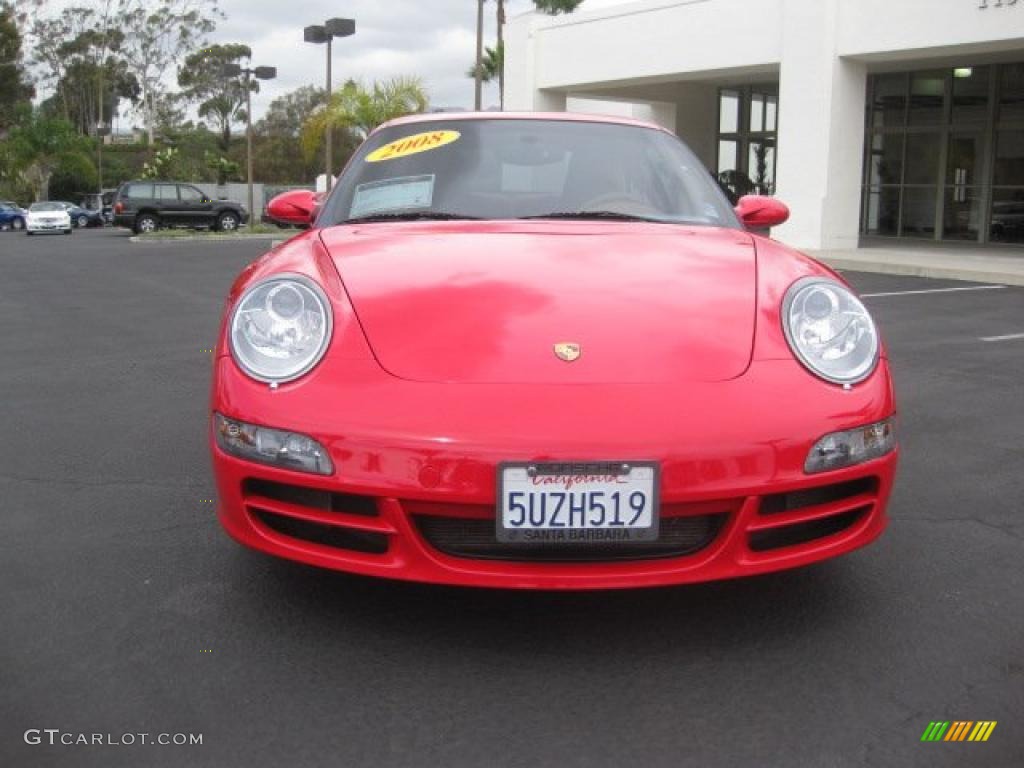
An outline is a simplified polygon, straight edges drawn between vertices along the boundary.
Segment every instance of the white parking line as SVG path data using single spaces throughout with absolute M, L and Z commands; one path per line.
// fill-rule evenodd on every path
M 1024 339 L 1024 333 L 1018 333 L 1014 334 L 986 337 L 980 337 L 980 341 L 991 342 L 996 342 L 1000 341 Z
M 982 286 L 958 287 L 918 290 L 886 292 L 861 294 L 861 298 L 888 297 L 889 296 L 910 295 L 973 291 L 1003 289 L 1007 287 L 1004 285 L 984 285 Z

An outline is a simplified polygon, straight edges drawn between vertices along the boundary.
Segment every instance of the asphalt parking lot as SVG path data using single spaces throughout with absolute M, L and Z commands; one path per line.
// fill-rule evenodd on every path
M 211 355 L 222 299 L 239 268 L 267 249 L 267 242 L 131 244 L 125 232 L 107 229 L 49 238 L 0 233 L 0 763 L 6 766 L 761 766 L 1021 766 L 1024 756 L 1024 338 L 998 338 L 1024 334 L 1024 290 L 926 279 L 847 273 L 879 321 L 889 345 L 900 398 L 902 462 L 887 532 L 876 544 L 844 558 L 801 570 L 744 580 L 637 592 L 559 594 L 476 591 L 374 581 L 285 563 L 241 549 L 222 533 L 212 511 L 213 487 L 204 437 Z M 27 746 L 24 731 L 49 728 L 72 733 L 201 733 L 202 746 Z M 998 721 L 987 743 L 921 743 L 922 731 L 933 720 Z

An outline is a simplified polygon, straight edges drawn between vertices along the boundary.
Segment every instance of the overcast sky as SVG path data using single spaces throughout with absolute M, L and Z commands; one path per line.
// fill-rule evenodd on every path
M 260 118 L 270 100 L 302 85 L 325 83 L 325 47 L 302 42 L 302 27 L 339 16 L 357 19 L 356 35 L 334 42 L 333 77 L 335 85 L 350 77 L 369 81 L 401 75 L 419 75 L 424 80 L 433 106 L 471 108 L 473 101 L 473 82 L 465 75 L 475 56 L 475 0 L 272 0 L 219 0 L 228 17 L 220 22 L 213 36 L 214 42 L 242 42 L 252 47 L 254 65 L 277 66 L 278 78 L 261 84 L 261 93 L 253 98 L 254 117 Z M 495 9 L 493 1 L 485 5 L 485 44 L 493 45 L 495 38 Z M 508 17 L 531 10 L 532 0 L 507 0 Z M 633 0 L 584 0 L 582 11 L 620 4 Z M 484 107 L 498 104 L 497 85 L 485 87 Z M 139 120 L 130 115 L 121 117 L 119 129 L 123 130 Z M 73 4 L 73 0 L 47 4 L 50 9 Z
M 356 36 L 334 41 L 333 78 L 336 83 L 353 76 L 367 81 L 417 73 L 424 79 L 433 106 L 472 107 L 473 83 L 465 74 L 475 56 L 476 3 L 471 0 L 303 0 L 289 4 L 280 0 L 220 0 L 228 18 L 221 22 L 214 36 L 217 41 L 247 43 L 252 47 L 254 64 L 278 66 L 278 80 L 261 84 L 264 92 L 254 105 L 254 113 L 259 116 L 271 98 L 304 84 L 324 84 L 324 47 L 308 44 L 302 41 L 302 27 L 336 16 L 356 18 Z M 493 45 L 495 37 L 495 9 L 493 1 L 485 4 L 485 43 Z M 532 0 L 507 0 L 507 15 L 512 16 L 532 9 Z M 620 4 L 628 0 L 585 0 L 582 10 Z M 498 103 L 496 84 L 485 91 L 485 106 Z

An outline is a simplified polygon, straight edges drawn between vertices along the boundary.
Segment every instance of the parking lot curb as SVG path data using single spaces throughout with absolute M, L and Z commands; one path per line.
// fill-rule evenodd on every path
M 280 236 L 273 234 L 246 234 L 243 235 L 190 236 L 169 238 L 151 238 L 143 236 L 134 235 L 129 238 L 129 242 L 151 244 L 182 242 L 203 241 L 207 242 L 230 241 L 261 240 L 273 240 Z
M 960 263 L 924 263 L 917 259 L 892 259 L 866 258 L 860 255 L 851 256 L 822 252 L 811 252 L 809 255 L 835 269 L 872 273 L 991 283 L 1019 286 L 1024 286 L 1024 258 L 1020 266 L 1013 265 L 1009 266 L 997 263 L 988 264 L 981 260 L 965 260 Z

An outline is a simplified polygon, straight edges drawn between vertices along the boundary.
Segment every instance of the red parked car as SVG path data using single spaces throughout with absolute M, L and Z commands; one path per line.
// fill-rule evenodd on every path
M 776 571 L 840 555 L 873 541 L 883 530 L 897 461 L 894 393 L 885 351 L 870 313 L 838 274 L 757 232 L 783 222 L 789 211 L 771 198 L 746 197 L 733 209 L 702 165 L 675 136 L 659 127 L 629 120 L 574 114 L 473 114 L 420 115 L 385 124 L 360 147 L 322 207 L 309 191 L 288 192 L 270 204 L 277 218 L 311 227 L 245 269 L 230 291 L 214 364 L 211 436 L 220 521 L 237 541 L 280 557 L 361 574 L 457 585 L 551 589 L 625 588 L 693 582 Z

